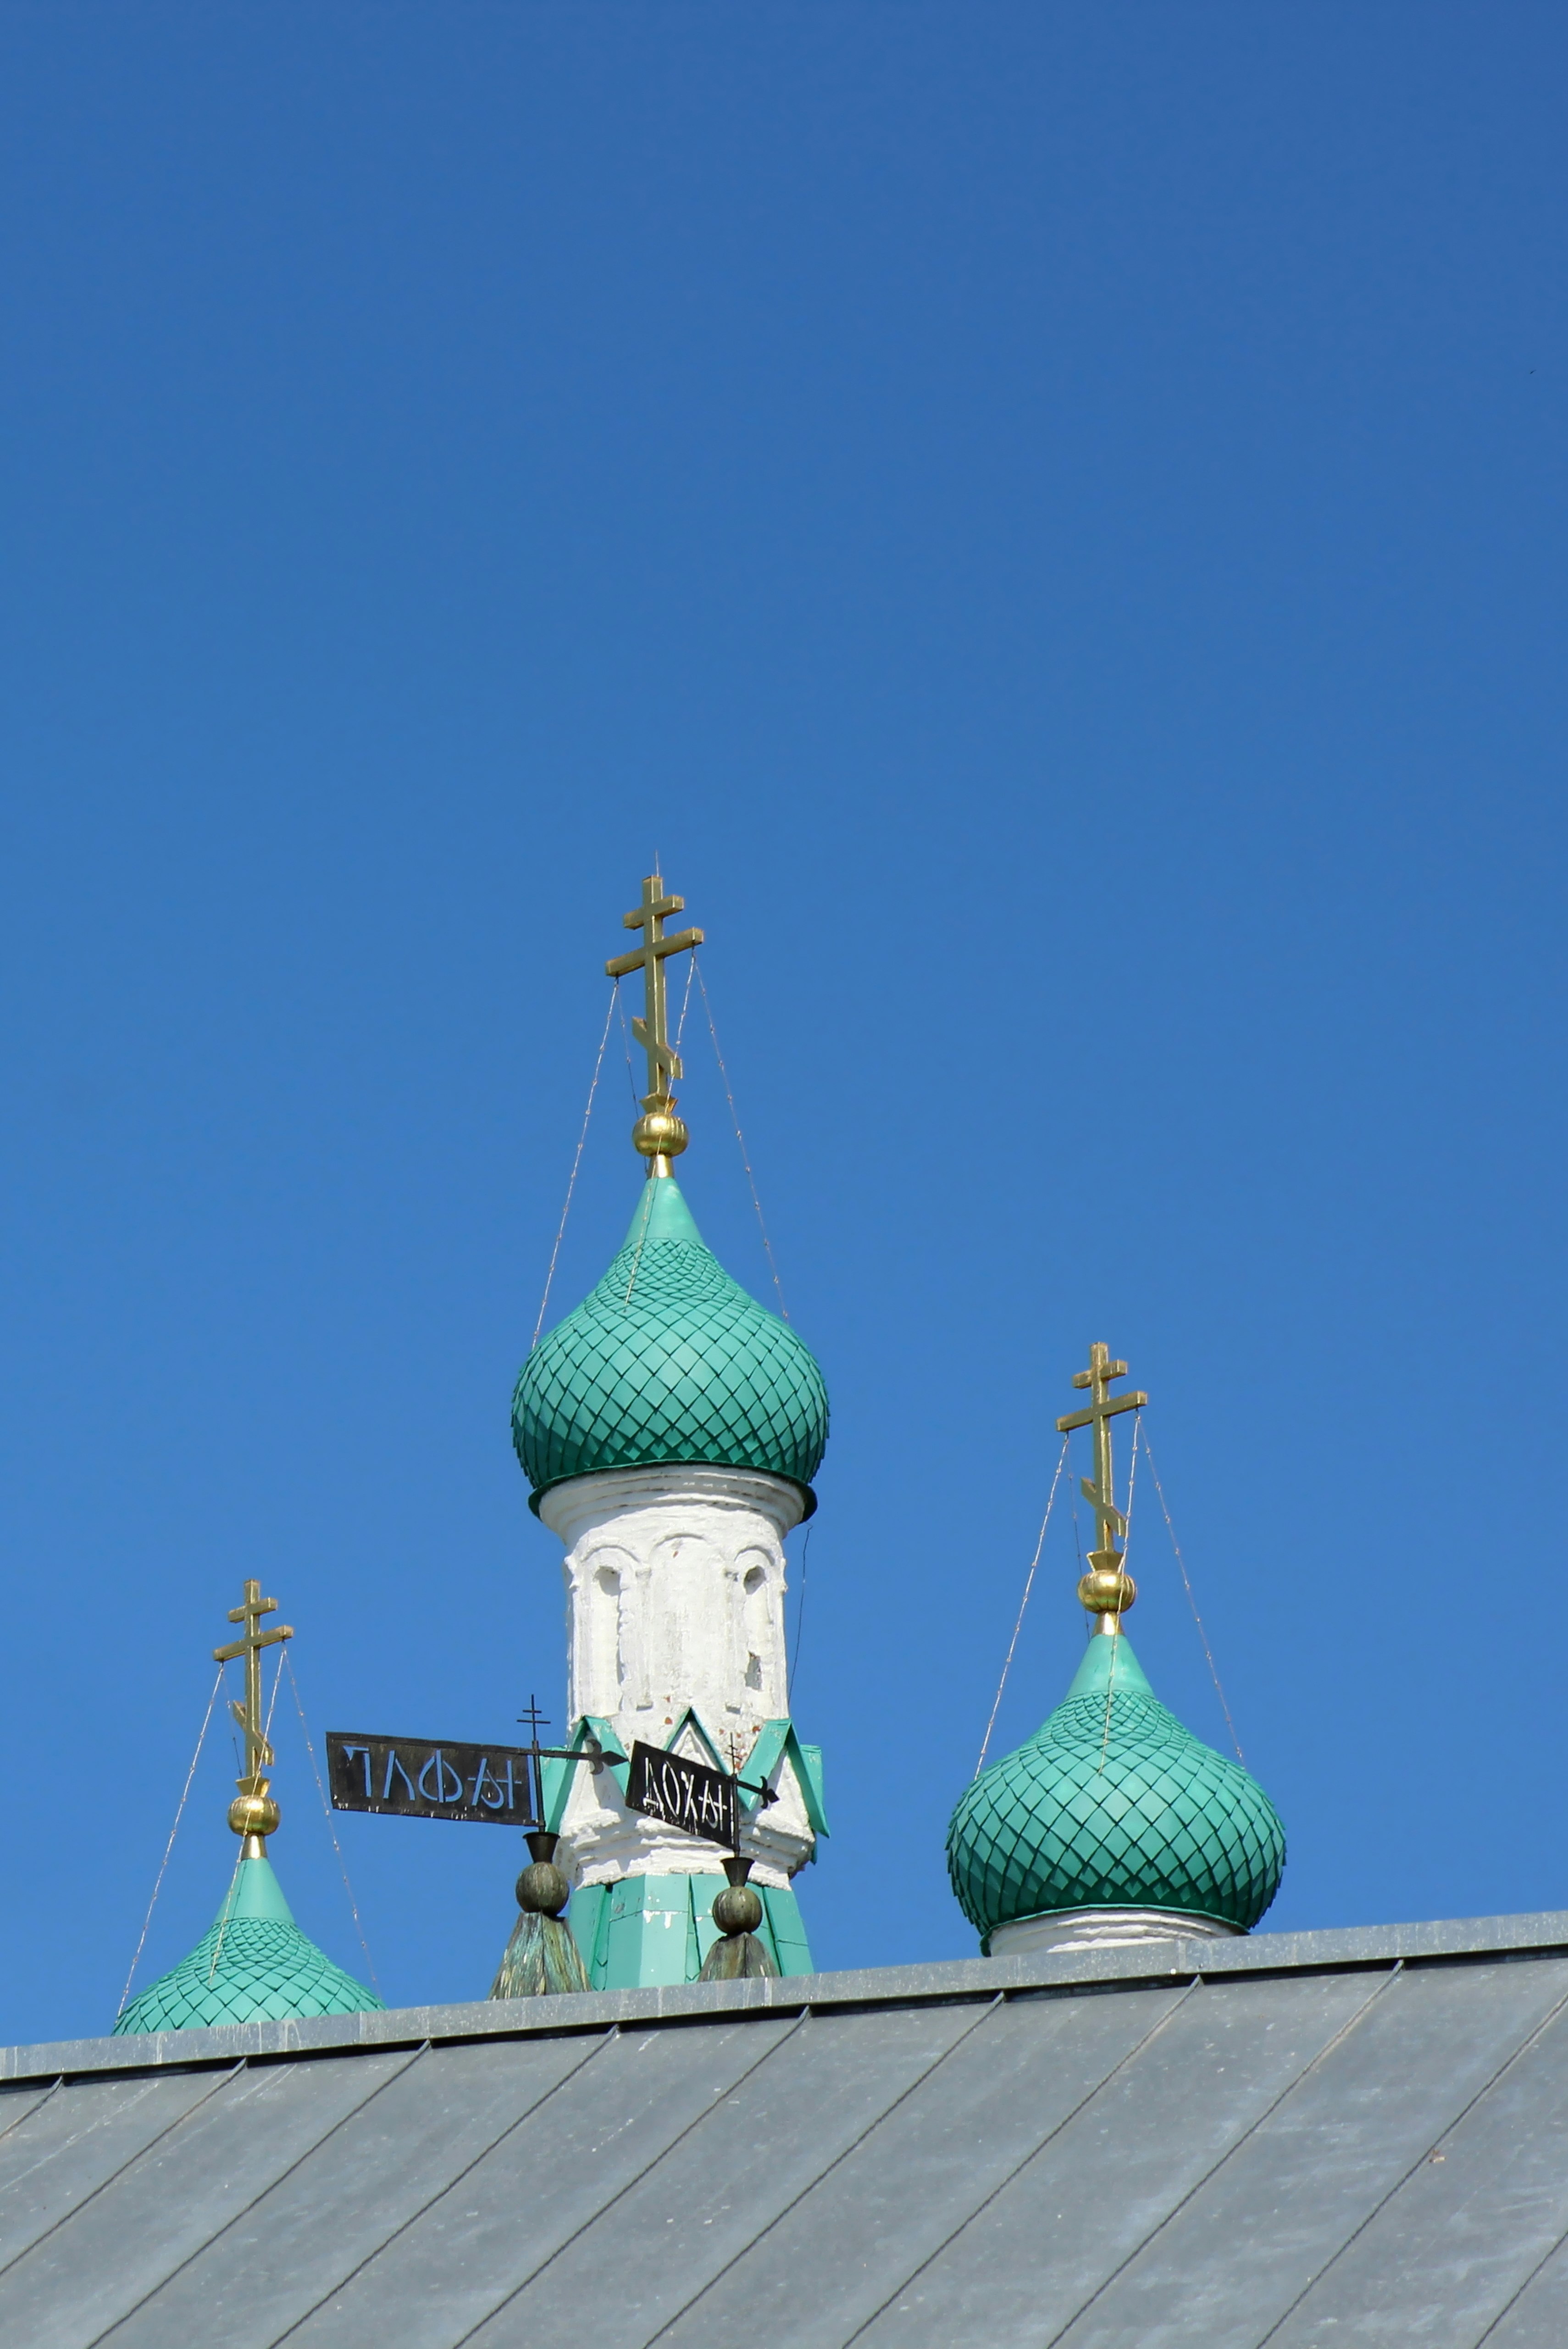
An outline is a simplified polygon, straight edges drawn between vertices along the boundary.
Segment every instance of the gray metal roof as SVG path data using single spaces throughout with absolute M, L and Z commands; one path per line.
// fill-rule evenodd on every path
M 10 2050 L 0 2055 L 0 2344 L 28 2349 L 516 2349 L 551 2340 L 615 2349 L 755 2342 L 770 2349 L 951 2349 L 972 2341 L 1089 2349 L 1325 2349 L 1328 2343 L 1559 2349 L 1568 2341 L 1568 1914 L 1202 1943 L 387 2013 Z

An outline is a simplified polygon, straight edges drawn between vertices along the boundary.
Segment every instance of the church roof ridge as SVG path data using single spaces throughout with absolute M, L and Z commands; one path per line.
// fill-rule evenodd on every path
M 837 1970 L 770 1980 L 632 1987 L 574 1994 L 570 2011 L 572 2029 L 684 2024 L 737 2011 L 785 2013 L 972 2000 L 978 2004 L 1047 1988 L 1228 1976 L 1311 1976 L 1390 1967 L 1450 1969 L 1457 1961 L 1486 1970 L 1498 1960 L 1561 1960 L 1568 1951 L 1568 1910 L 1545 1910 L 1356 1926 L 1262 1931 L 1232 1939 L 1185 1938 L 1174 1923 L 1170 1940 L 1127 1946 L 1084 1947 Z M 232 2061 L 237 2054 L 310 2054 L 559 2035 L 563 2016 L 544 1999 L 499 2002 L 481 1999 L 326 2014 L 293 2023 L 261 2019 L 247 2026 L 215 2026 L 197 2038 L 128 2044 L 111 2034 L 0 2047 L 0 2081 L 51 2084 L 64 2077 Z

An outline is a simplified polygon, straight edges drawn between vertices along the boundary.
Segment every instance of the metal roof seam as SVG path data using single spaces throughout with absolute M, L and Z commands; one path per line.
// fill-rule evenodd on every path
M 602 2051 L 621 2035 L 620 2025 L 613 2024 L 575 2064 L 515 2116 L 459 2170 L 396 2226 L 365 2257 L 349 2269 L 267 2345 L 267 2349 L 276 2349 L 366 2268 L 445 2195 L 453 2190 L 512 2133 L 569 2084 L 575 2081 Z
M 51 2085 L 39 2095 L 36 2095 L 26 2104 L 26 2108 L 0 2128 L 0 2138 L 6 2137 L 36 2113 L 57 2094 L 65 2083 L 66 2075 L 62 2073 L 57 2076 Z
M 1522 1971 L 1506 1948 L 1481 1963 L 1428 1962 L 1433 1934 L 1393 1934 L 1384 1967 L 1303 1966 L 1181 1978 L 1019 1990 L 1015 1968 L 990 1968 L 989 1999 L 917 2001 L 808 2006 L 746 2033 L 762 2008 L 711 2005 L 705 2028 L 673 2036 L 634 2002 L 593 2036 L 526 2029 L 475 2038 L 479 2007 L 423 2013 L 418 2048 L 359 2046 L 227 2065 L 147 2066 L 72 2086 L 62 2069 L 0 2095 L 0 2340 L 132 2349 L 206 2349 L 236 2322 L 253 2349 L 323 2343 L 477 2349 L 574 2334 L 585 2306 L 622 2349 L 705 2349 L 742 2307 L 758 2338 L 838 2349 L 944 2349 L 971 2338 L 1078 2349 L 1161 2340 L 1287 2349 L 1340 2330 L 1513 2349 L 1568 2340 L 1568 1955 Z
M 1004 1992 L 998 1992 L 985 2005 L 971 2025 L 941 2052 L 822 2169 L 776 2211 L 765 2226 L 665 2322 L 644 2346 L 651 2349 L 711 2290 L 811 2192 L 861 2146 L 879 2126 L 909 2099 L 959 2047 L 966 2045 L 986 2020 L 1005 2003 Z M 945 2001 L 941 2003 L 954 2004 L 960 2001 Z
M 1018 2176 L 1050 2146 L 1062 2132 L 1164 2028 L 1194 1993 L 1199 1984 L 1190 1982 L 1168 2008 L 1117 2062 L 1000 2180 L 918 2263 L 866 2317 L 842 2344 L 842 2349 L 851 2349 L 898 2298 L 1000 2197 Z
M 543 2260 L 467 2330 L 451 2342 L 449 2349 L 461 2349 L 577 2240 L 602 2213 L 602 2204 L 556 2244 Z M 676 2133 L 652 2158 L 616 2189 L 616 2199 L 631 2191 L 655 2167 L 700 2127 L 708 2115 L 705 2110 Z M 739 2074 L 727 2093 L 733 2094 L 774 2055 L 791 2042 L 810 2019 L 810 2010 L 805 2007 L 789 2027 L 751 2064 Z
M 1169 2228 L 1217 2173 L 1228 2164 L 1334 2050 L 1357 2030 L 1371 2009 L 1404 1971 L 1401 1959 L 1356 2011 L 1202 2174 L 1140 2241 L 1113 2266 L 1041 2349 L 1053 2349 L 1147 2247 Z M 1263 2349 L 1261 2342 L 1251 2344 L 1251 2349 Z
M 238 2209 L 231 2213 L 222 2225 L 163 2275 L 141 2297 L 116 2316 L 113 2323 L 87 2344 L 85 2349 L 97 2349 L 97 2344 L 126 2322 L 194 2261 L 205 2252 L 301 2166 L 303 2161 L 328 2141 L 336 2130 L 359 2116 L 384 2089 L 405 2077 L 431 2045 L 428 2039 L 394 2072 L 376 2083 L 363 2097 L 298 2156 Z
M 1432 2148 L 1428 2145 L 1374 2204 L 1254 2345 L 1256 2349 L 1264 2349 L 1284 2323 L 1385 2208 L 1425 2164 Z M 1450 2119 L 1440 2135 L 1450 2135 L 1568 2007 L 1567 1990 L 1516 2048 L 1512 2050 Z
M 191 2111 L 198 2110 L 246 2067 L 242 2057 L 194 2104 L 178 2115 L 143 2144 L 139 2146 L 105 2178 L 38 2234 L 19 2248 L 10 2258 L 0 2261 L 0 2277 L 4 2276 L 16 2262 L 73 2220 L 91 2202 L 98 2199 L 132 2164 L 181 2126 Z
M 1565 2229 L 1547 2249 L 1503 2304 L 1488 2323 L 1484 2330 L 1476 2339 L 1472 2349 L 1482 2349 L 1506 2318 L 1522 2299 L 1539 2276 L 1568 2242 L 1568 2229 Z

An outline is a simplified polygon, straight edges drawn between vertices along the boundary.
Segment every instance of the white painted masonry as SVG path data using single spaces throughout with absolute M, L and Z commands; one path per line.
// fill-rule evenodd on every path
M 990 1936 L 990 1954 L 994 1957 L 1031 1956 L 1087 1949 L 1115 1948 L 1171 1939 L 1234 1938 L 1234 1928 L 1216 1921 L 1183 1913 L 1150 1909 L 1101 1907 L 1047 1913 L 1001 1925 Z
M 565 1544 L 570 1715 L 608 1718 L 627 1753 L 634 1739 L 663 1747 L 689 1707 L 700 1717 L 727 1764 L 748 1752 L 763 1723 L 789 1713 L 784 1612 L 784 1538 L 804 1514 L 802 1495 L 786 1480 L 738 1468 L 682 1466 L 607 1471 L 570 1480 L 542 1495 L 540 1516 Z M 720 1852 L 625 1810 L 611 1775 L 576 1770 L 565 1813 L 560 1860 L 579 1885 L 614 1881 L 624 1875 L 722 1874 Z M 782 1887 L 812 1854 L 814 1839 L 792 1764 L 786 1763 L 776 1782 L 780 1800 L 762 1813 L 746 1840 L 758 1882 Z M 676 1749 L 708 1761 L 708 1753 L 689 1729 Z

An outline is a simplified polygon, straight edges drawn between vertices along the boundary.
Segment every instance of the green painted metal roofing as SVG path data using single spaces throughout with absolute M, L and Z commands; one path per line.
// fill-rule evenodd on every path
M 215 2024 L 357 2013 L 382 2009 L 382 2000 L 335 1965 L 297 1927 L 268 1858 L 254 1855 L 242 1859 L 212 1927 L 189 1955 L 131 2002 L 113 2026 L 116 2034 L 170 2031 Z
M 816 1837 L 829 1836 L 824 1797 L 822 1748 L 801 1743 L 789 1716 L 764 1723 L 751 1749 L 740 1759 L 739 1775 L 754 1783 L 770 1779 L 783 1757 L 794 1764 L 810 1827 Z M 563 1760 L 545 1758 L 541 1764 L 546 1822 L 552 1832 L 561 1833 L 573 1779 L 573 1766 Z M 620 1750 L 620 1732 L 608 1717 L 583 1716 L 575 1725 L 568 1747 L 573 1754 L 584 1750 L 590 1733 L 612 1753 Z M 663 1744 L 673 1751 L 688 1723 L 694 1726 L 718 1768 L 729 1766 L 721 1742 L 689 1705 L 670 1729 Z M 604 1764 L 624 1797 L 627 1788 L 628 1764 L 624 1760 Z M 758 1796 L 747 1795 L 742 1804 L 748 1816 L 756 1817 L 761 1805 Z
M 720 1937 L 711 1915 L 715 1896 L 725 1888 L 722 1875 L 626 1876 L 611 1885 L 583 1886 L 573 1893 L 568 1918 L 593 1989 L 630 1989 L 653 1985 L 679 1986 L 698 1981 L 707 1955 Z M 757 1938 L 781 1976 L 804 1975 L 814 1970 L 794 1889 L 757 1884 L 764 1912 Z
M 959 1801 L 949 1826 L 947 1850 L 954 1891 L 986 1948 L 996 1927 L 1026 1917 L 1088 1907 L 1155 1908 L 1208 1918 L 1245 1932 L 1257 1923 L 1276 1892 L 1284 1860 L 1284 1831 L 1266 1795 L 1243 1768 L 1198 1741 L 1154 1696 L 1125 1635 L 1094 1637 L 1065 1699 L 1029 1742 L 978 1776 Z
M 811 1508 L 810 1484 L 828 1440 L 828 1401 L 819 1365 L 795 1331 L 738 1287 L 703 1242 L 673 1176 L 647 1179 L 625 1243 L 599 1284 L 531 1353 L 517 1381 L 512 1408 L 513 1440 L 537 1503 L 542 1493 L 570 1478 L 611 1468 L 681 1464 L 751 1468 L 784 1477 L 801 1487 Z

